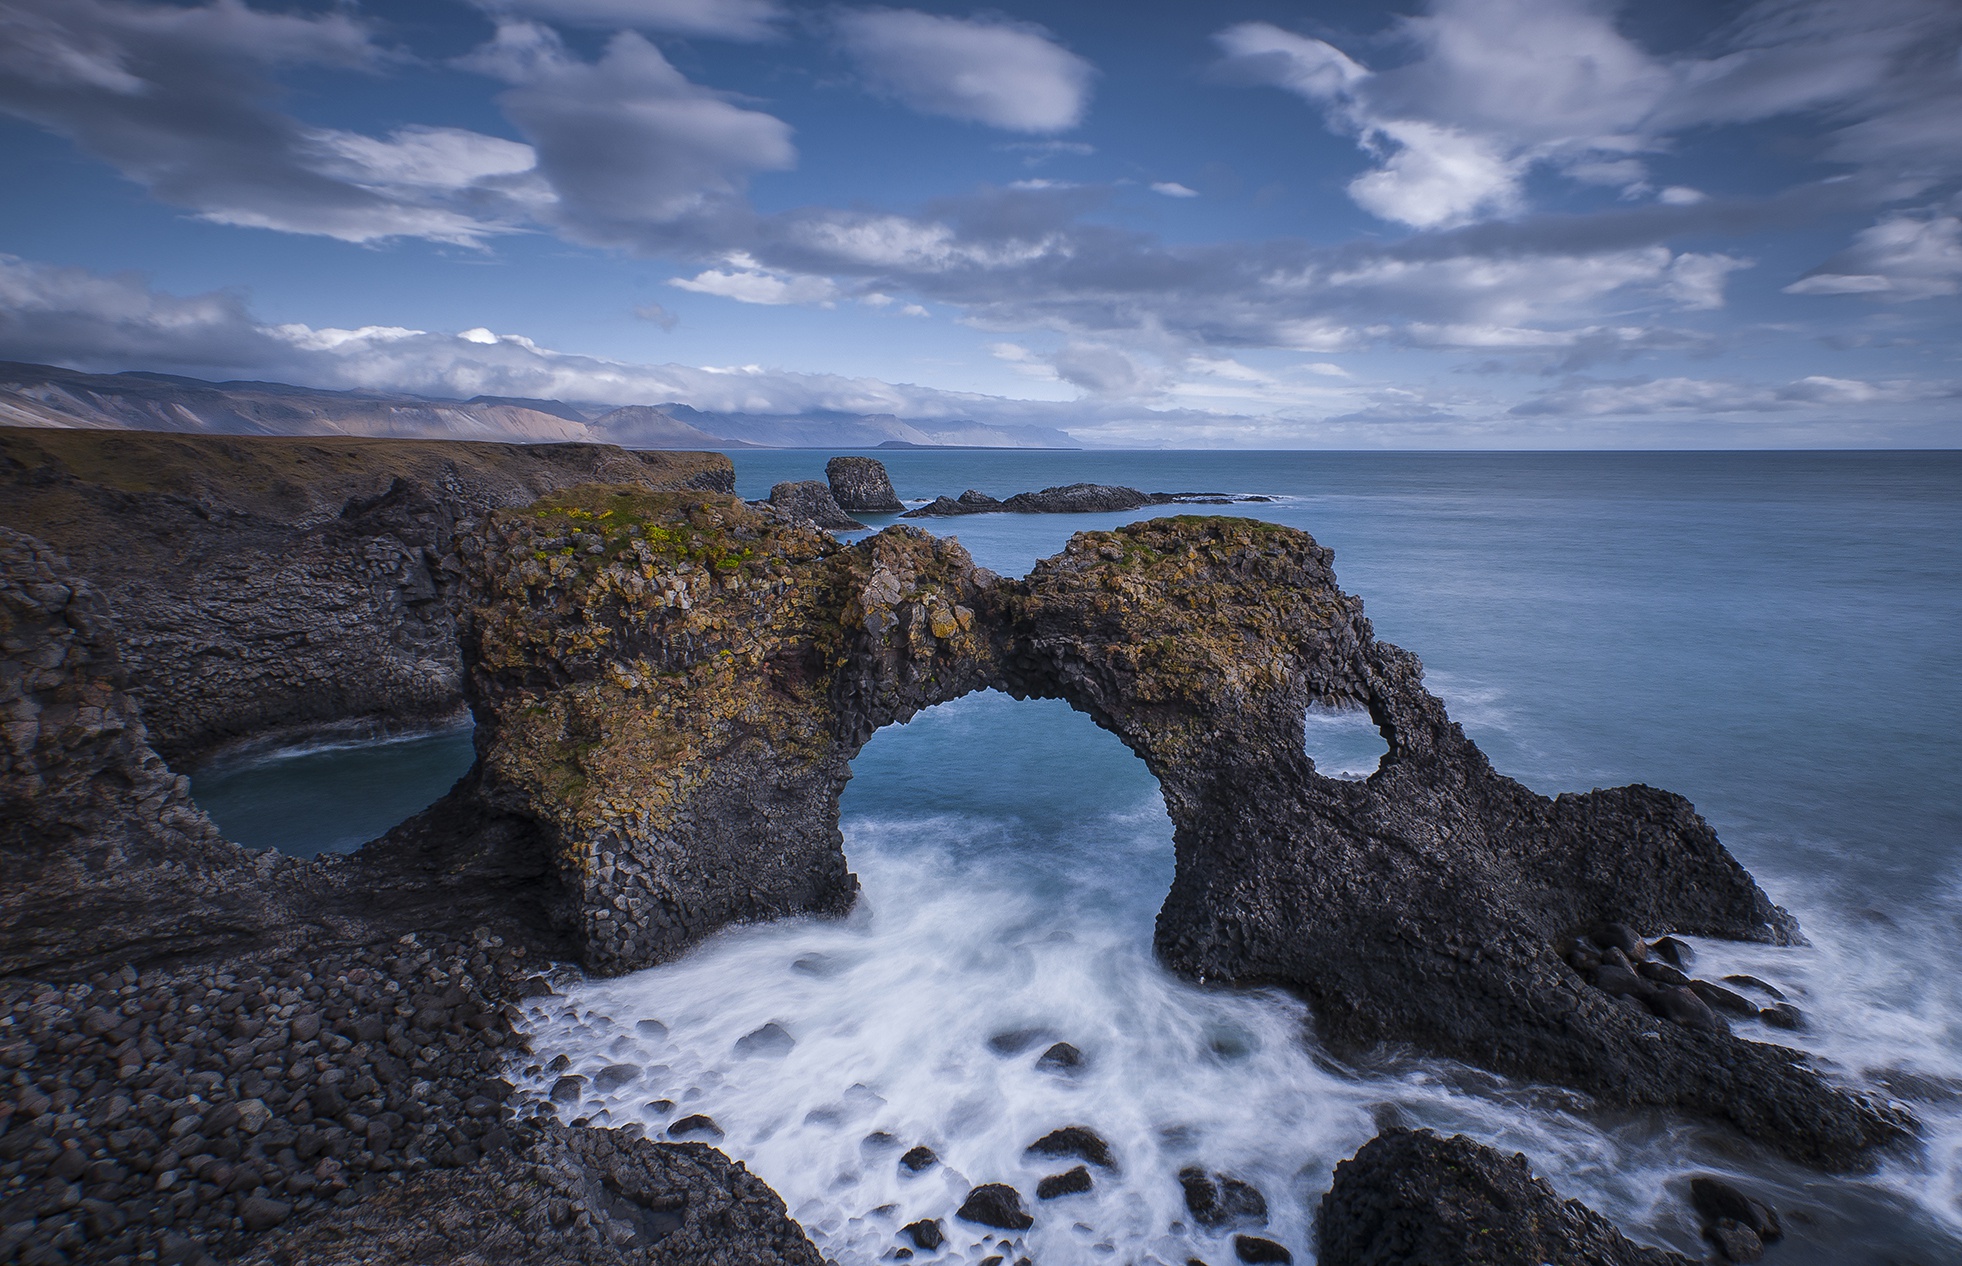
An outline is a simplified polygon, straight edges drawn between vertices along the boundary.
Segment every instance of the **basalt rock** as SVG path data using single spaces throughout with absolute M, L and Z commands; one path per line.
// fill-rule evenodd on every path
M 1322 1199 L 1317 1220 L 1318 1266 L 1389 1266 L 1393 1263 L 1422 1263 L 1426 1266 L 1539 1266 L 1546 1262 L 1584 1263 L 1588 1266 L 1692 1266 L 1691 1260 L 1675 1253 L 1632 1243 L 1599 1215 L 1575 1200 L 1563 1200 L 1544 1180 L 1535 1177 L 1523 1155 L 1507 1156 L 1463 1136 L 1441 1138 L 1431 1132 L 1392 1129 L 1371 1140 L 1352 1158 L 1337 1164 L 1332 1188 Z
M 547 914 L 589 968 L 611 974 L 670 959 L 728 923 L 848 910 L 856 895 L 836 822 L 850 760 L 876 729 L 980 688 L 1065 700 L 1120 737 L 1156 774 L 1175 827 L 1177 873 L 1155 930 L 1165 965 L 1199 981 L 1289 986 L 1310 1002 L 1321 1037 L 1339 1053 L 1397 1041 L 1509 1074 L 1572 1086 L 1610 1103 L 1667 1106 L 1718 1119 L 1809 1163 L 1840 1166 L 1902 1133 L 1909 1121 L 1829 1086 L 1796 1052 L 1658 1019 L 1583 980 L 1559 955 L 1576 932 L 1616 920 L 1635 930 L 1786 943 L 1796 932 L 1684 798 L 1641 785 L 1545 798 L 1498 774 L 1425 688 L 1416 656 L 1375 640 L 1358 601 L 1337 588 L 1329 552 L 1296 530 L 1242 519 L 1177 518 L 1082 534 L 1016 582 L 976 568 L 958 544 L 899 525 L 851 546 L 713 494 L 591 487 L 491 515 L 459 545 L 466 599 L 459 615 L 482 759 L 454 805 L 533 837 L 552 874 Z M 1303 750 L 1308 705 L 1365 707 L 1389 745 L 1376 773 L 1361 781 L 1323 777 Z M 1630 971 L 1631 991 L 1658 988 Z
M 171 771 L 153 749 L 135 703 L 123 689 L 124 675 L 106 604 L 40 542 L 0 526 L 0 877 L 0 976 L 92 971 L 130 961 L 191 955 L 252 941 L 283 920 L 268 880 L 283 868 L 277 858 L 256 859 L 223 838 L 188 796 L 188 779 Z
M 118 631 L 128 686 L 160 755 L 178 765 L 226 742 L 335 725 L 421 725 L 462 712 L 461 665 L 446 595 L 448 554 L 458 525 L 495 507 L 524 505 L 549 491 L 598 479 L 653 488 L 680 486 L 733 490 L 733 467 L 719 454 L 632 452 L 606 445 L 480 443 L 354 438 L 234 437 L 0 427 L 0 523 L 45 542 L 100 594 Z
M 825 468 L 830 490 L 838 505 L 847 512 L 883 514 L 900 512 L 904 507 L 897 498 L 885 467 L 877 459 L 859 456 L 839 456 L 829 460 Z
M 863 530 L 866 525 L 852 518 L 841 507 L 826 484 L 818 481 L 789 481 L 777 483 L 772 488 L 768 503 L 792 519 L 807 521 L 827 530 Z

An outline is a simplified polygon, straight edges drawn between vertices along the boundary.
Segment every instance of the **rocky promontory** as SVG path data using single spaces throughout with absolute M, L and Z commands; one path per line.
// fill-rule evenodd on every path
M 1080 483 L 1015 494 L 1003 500 L 970 488 L 957 498 L 942 496 L 901 516 L 908 518 L 953 517 L 984 513 L 1067 514 L 1120 512 L 1155 505 L 1225 505 L 1240 501 L 1266 501 L 1270 498 L 1257 496 L 1237 497 L 1225 493 L 1197 492 L 1167 493 L 1142 491 L 1122 486 Z

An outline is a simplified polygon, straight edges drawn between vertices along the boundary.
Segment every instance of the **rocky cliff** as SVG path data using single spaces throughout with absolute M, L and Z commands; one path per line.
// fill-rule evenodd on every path
M 525 504 L 554 489 L 597 479 L 645 487 L 733 488 L 728 459 L 712 454 L 637 453 L 590 444 L 490 444 L 348 439 L 218 438 L 158 434 L 0 428 L 0 522 L 45 542 L 99 593 L 118 629 L 126 681 L 160 753 L 179 764 L 224 741 L 350 720 L 428 722 L 462 709 L 455 631 L 442 597 L 444 558 L 457 523 L 495 507 Z
M 478 776 L 452 808 L 535 833 L 557 882 L 551 921 L 593 970 L 617 972 L 670 958 L 729 922 L 847 909 L 855 891 L 838 836 L 838 800 L 852 756 L 876 729 L 978 688 L 1068 700 L 1137 751 L 1159 779 L 1176 830 L 1177 874 L 1157 924 L 1157 951 L 1168 967 L 1201 981 L 1283 984 L 1311 1002 L 1322 1037 L 1340 1052 L 1396 1041 L 1506 1073 L 1576 1087 L 1611 1103 L 1669 1106 L 1720 1120 L 1808 1162 L 1843 1165 L 1907 1128 L 1904 1119 L 1833 1088 L 1794 1051 L 1736 1036 L 1712 1016 L 1659 1014 L 1599 987 L 1564 961 L 1573 935 L 1606 923 L 1761 941 L 1789 939 L 1794 930 L 1681 796 L 1640 786 L 1547 799 L 1498 774 L 1423 686 L 1417 658 L 1374 639 L 1359 602 L 1336 587 L 1330 554 L 1302 532 L 1244 519 L 1173 518 L 1080 535 L 1018 582 L 976 568 L 957 544 L 897 526 L 850 547 L 722 496 L 591 487 L 492 515 L 459 545 L 467 601 L 460 616 L 482 757 Z M 1380 770 L 1362 783 L 1322 777 L 1304 751 L 1304 711 L 1313 703 L 1366 707 L 1389 745 Z

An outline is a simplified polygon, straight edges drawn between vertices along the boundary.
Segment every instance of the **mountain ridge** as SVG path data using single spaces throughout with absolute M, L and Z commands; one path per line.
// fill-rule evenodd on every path
M 784 415 L 706 411 L 676 402 L 628 405 L 488 395 L 459 399 L 366 389 L 329 389 L 258 380 L 213 381 L 148 371 L 95 374 L 51 365 L 0 361 L 0 425 L 49 428 L 164 431 L 216 435 L 269 435 L 608 443 L 643 449 L 759 448 L 873 448 L 888 442 L 927 447 L 1024 448 L 1081 448 L 1076 439 L 1060 429 L 1024 424 L 992 424 L 969 420 L 907 420 L 890 413 L 862 414 L 827 409 Z

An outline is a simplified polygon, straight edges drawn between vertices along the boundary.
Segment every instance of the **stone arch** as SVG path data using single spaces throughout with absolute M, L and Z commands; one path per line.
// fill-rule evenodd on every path
M 713 494 L 588 487 L 492 516 L 461 548 L 465 602 L 460 624 L 481 762 L 452 817 L 500 822 L 556 886 L 545 904 L 584 965 L 607 974 L 666 960 L 730 922 L 849 910 L 857 888 L 844 859 L 837 811 L 850 760 L 875 730 L 982 687 L 1067 701 L 1136 751 L 1159 782 L 1174 826 L 1175 876 L 1157 921 L 1153 947 L 1166 967 L 1204 982 L 1281 984 L 1307 998 L 1323 1038 L 1340 1051 L 1390 1040 L 1625 1103 L 1666 1104 L 1720 1119 L 1808 1161 L 1841 1164 L 1901 1127 L 1775 1050 L 1722 1033 L 1662 1024 L 1600 993 L 1561 961 L 1562 938 L 1605 919 L 1660 930 L 1778 941 L 1796 933 L 1681 796 L 1638 786 L 1549 800 L 1498 774 L 1425 688 L 1417 657 L 1375 639 L 1360 602 L 1337 587 L 1330 552 L 1299 531 L 1248 519 L 1180 516 L 1081 534 L 1018 581 L 978 569 L 959 545 L 901 524 L 848 547 L 807 525 Z M 1316 776 L 1303 747 L 1303 715 L 1316 698 L 1365 706 L 1389 748 L 1365 783 Z

